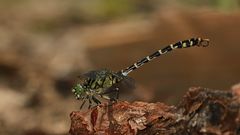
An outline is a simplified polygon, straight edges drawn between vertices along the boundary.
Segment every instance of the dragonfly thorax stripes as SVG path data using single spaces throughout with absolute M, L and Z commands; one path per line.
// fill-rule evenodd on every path
M 131 86 L 132 80 L 128 75 L 131 72 L 156 58 L 173 50 L 178 49 L 191 47 L 196 46 L 200 46 L 205 47 L 209 45 L 209 39 L 195 38 L 190 38 L 192 39 L 176 42 L 178 43 L 168 45 L 162 49 L 161 49 L 146 57 L 137 62 L 125 69 L 118 72 L 114 72 L 110 70 L 105 69 L 101 70 L 91 71 L 87 73 L 80 76 L 80 81 L 72 90 L 72 91 L 75 95 L 77 100 L 81 99 L 83 101 L 81 107 L 80 106 L 81 109 L 87 100 L 89 104 L 88 108 L 90 108 L 94 102 L 96 104 L 101 104 L 101 100 L 99 99 L 106 99 L 111 101 L 115 101 L 117 100 L 119 95 L 119 91 L 121 88 L 121 83 L 124 83 L 123 82 L 129 86 Z

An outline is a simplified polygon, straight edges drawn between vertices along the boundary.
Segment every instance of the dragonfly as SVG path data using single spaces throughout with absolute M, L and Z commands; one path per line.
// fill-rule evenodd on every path
M 204 39 L 199 37 L 197 38 L 193 38 L 186 40 L 180 41 L 173 44 L 170 44 L 165 47 L 138 61 L 125 69 L 121 70 L 117 72 L 107 69 L 102 69 L 98 70 L 90 71 L 84 74 L 80 75 L 80 81 L 72 88 L 72 92 L 73 92 L 77 100 L 82 100 L 82 105 L 81 103 L 80 109 L 82 109 L 85 103 L 88 102 L 88 108 L 89 110 L 92 106 L 94 104 L 98 105 L 102 103 L 101 99 L 105 99 L 106 100 L 116 102 L 119 98 L 119 93 L 121 86 L 121 85 L 126 84 L 123 86 L 129 87 L 133 87 L 132 83 L 134 82 L 132 78 L 128 76 L 131 72 L 141 67 L 145 64 L 151 61 L 160 56 L 172 51 L 173 50 L 192 47 L 207 47 L 209 44 L 209 39 Z

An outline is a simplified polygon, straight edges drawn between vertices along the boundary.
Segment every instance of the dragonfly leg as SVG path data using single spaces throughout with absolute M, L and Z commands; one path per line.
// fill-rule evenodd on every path
M 100 102 L 102 101 L 98 100 L 93 94 L 92 99 L 97 105 L 100 104 L 102 103 Z
M 88 98 L 89 105 L 88 108 L 89 110 L 91 108 L 92 104 L 91 98 Z
M 80 107 L 80 111 L 81 110 L 86 102 L 86 99 L 84 99 Z
M 118 101 L 119 97 L 119 88 L 116 88 L 116 98 Z

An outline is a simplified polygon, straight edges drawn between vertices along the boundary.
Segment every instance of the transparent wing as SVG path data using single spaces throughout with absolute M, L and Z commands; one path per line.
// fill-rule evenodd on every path
M 89 78 L 91 78 L 93 80 L 97 78 L 98 75 L 99 77 L 99 72 L 102 72 L 99 70 L 95 70 L 97 71 L 90 71 L 86 73 L 82 74 L 78 76 L 79 80 L 80 85 L 81 84 L 85 84 L 84 83 L 86 84 Z
M 81 75 L 78 76 L 78 78 L 80 78 L 81 80 L 81 78 L 85 79 L 86 78 L 90 78 L 94 79 L 100 76 L 101 76 L 105 77 L 103 76 L 107 74 L 106 73 L 112 72 L 110 70 L 106 69 L 99 69 L 101 70 L 96 70 L 90 71 Z
M 111 100 L 115 100 L 119 98 L 119 93 L 124 92 L 125 92 L 135 89 L 135 83 L 134 79 L 133 79 L 129 77 L 126 77 L 118 83 L 115 84 L 109 88 L 105 90 L 104 91 L 101 95 L 108 97 Z

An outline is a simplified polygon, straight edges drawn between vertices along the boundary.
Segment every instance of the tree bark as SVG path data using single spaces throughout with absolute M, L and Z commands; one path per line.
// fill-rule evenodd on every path
M 159 102 L 155 103 L 137 102 L 130 103 L 125 101 L 118 102 L 111 105 L 105 104 L 95 107 L 85 112 L 79 111 L 75 111 L 70 114 L 71 120 L 71 125 L 69 133 L 72 135 L 159 135 L 209 135 L 207 134 L 216 135 L 240 135 L 240 89 L 229 91 L 214 90 L 203 88 L 191 88 L 185 95 L 178 106 L 169 106 Z

